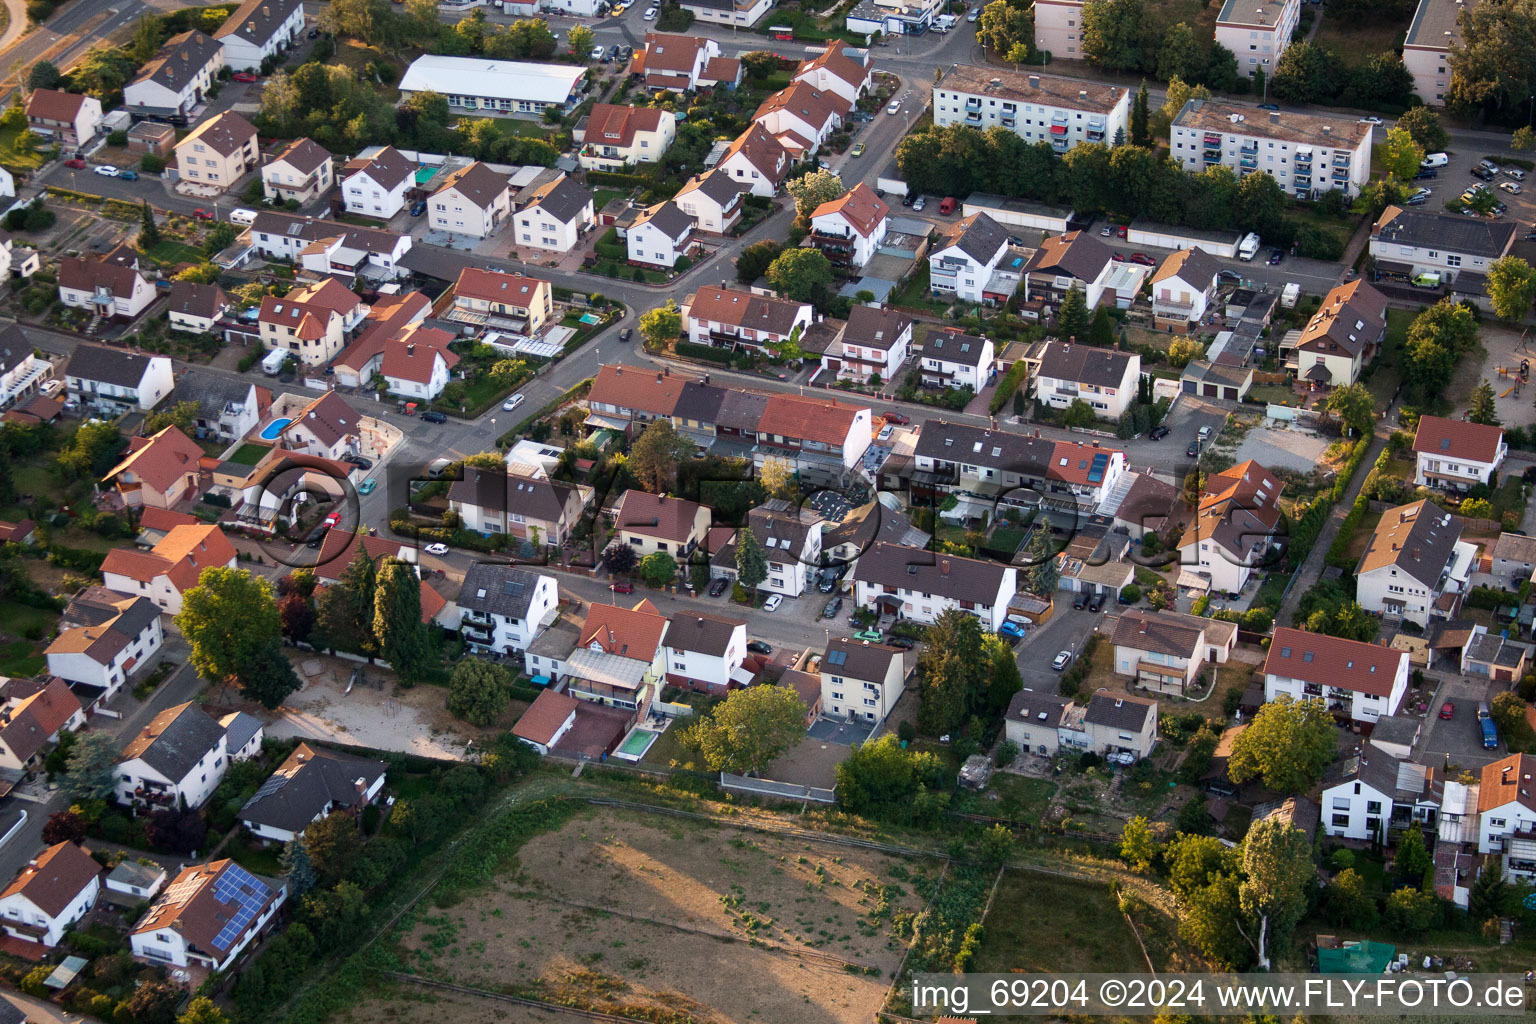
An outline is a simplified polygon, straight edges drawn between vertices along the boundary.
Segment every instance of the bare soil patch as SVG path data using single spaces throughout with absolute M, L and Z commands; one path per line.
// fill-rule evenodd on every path
M 425 914 L 409 925 L 400 943 L 410 970 L 476 987 L 501 990 L 637 1016 L 683 1012 L 700 1021 L 867 1021 L 880 1004 L 906 946 L 892 919 L 921 909 L 908 879 L 920 871 L 937 872 L 937 867 L 868 851 L 625 812 L 594 811 L 551 833 L 532 838 L 519 851 L 516 870 L 464 905 Z M 868 965 L 872 973 L 819 959 L 818 952 Z

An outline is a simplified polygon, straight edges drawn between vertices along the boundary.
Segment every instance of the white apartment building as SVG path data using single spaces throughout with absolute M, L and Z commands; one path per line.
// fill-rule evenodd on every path
M 1081 59 L 1082 12 L 1084 0 L 1036 0 L 1032 7 L 1035 25 L 1035 46 L 1037 50 L 1047 51 L 1057 58 L 1068 59 Z
M 203 105 L 205 97 L 216 81 L 218 73 L 224 66 L 223 43 L 197 30 L 188 30 L 168 39 L 155 56 L 123 89 L 123 107 L 137 118 L 164 118 L 185 126 Z
M 1238 73 L 1252 78 L 1255 71 L 1262 70 L 1266 76 L 1272 76 L 1298 24 L 1301 0 L 1226 0 L 1217 18 L 1215 30 L 1215 42 L 1231 51 L 1236 58 Z
M 983 130 L 1000 125 L 1029 142 L 1048 141 L 1058 154 L 1084 141 L 1111 144 L 1128 140 L 1131 93 L 1125 87 L 1104 85 L 1083 80 L 962 64 L 952 68 L 934 87 L 934 121 L 940 128 L 962 123 Z
M 995 346 L 990 339 L 965 334 L 947 328 L 929 335 L 918 358 L 918 370 L 924 384 L 937 387 L 962 389 L 967 387 L 979 393 L 989 380 L 995 365 Z
M 577 159 L 584 170 L 616 171 L 641 163 L 657 163 L 671 145 L 676 136 L 676 117 L 672 112 L 652 107 L 634 107 L 598 103 L 572 137 L 580 146 Z
M 863 267 L 876 253 L 886 235 L 889 209 L 888 205 L 875 195 L 873 189 L 861 182 L 843 196 L 820 205 L 812 212 L 810 237 L 813 245 L 820 250 L 835 264 Z
M 400 80 L 402 100 L 423 92 L 439 93 L 445 97 L 453 114 L 468 113 L 480 116 L 540 116 L 548 106 L 567 114 L 578 105 L 584 92 L 586 67 L 576 64 L 492 60 L 487 58 L 428 54 L 415 59 Z
M 851 309 L 846 323 L 838 337 L 828 348 L 822 359 L 823 369 L 838 378 L 867 381 L 877 374 L 882 382 L 892 382 L 909 356 L 914 331 L 912 319 L 899 311 L 859 304 Z
M 1203 492 L 1193 521 L 1188 526 L 1178 544 L 1183 571 L 1209 579 L 1210 591 L 1240 595 L 1255 569 L 1262 568 L 1283 543 L 1280 531 L 1281 511 L 1277 502 L 1285 485 L 1252 459 L 1208 476 L 1203 485 Z
M 198 704 L 190 702 L 169 708 L 159 714 L 134 737 L 123 750 L 114 769 L 117 775 L 117 799 L 121 804 L 175 808 L 182 800 L 189 809 L 200 808 L 224 777 L 229 760 L 226 745 L 226 730 Z
M 1448 58 L 1452 48 L 1461 44 L 1462 40 L 1458 16 L 1462 10 L 1475 6 L 1478 0 L 1420 0 L 1402 47 L 1402 61 L 1414 81 L 1414 92 L 1427 106 L 1443 106 L 1451 77 Z
M 389 220 L 404 207 L 406 195 L 414 183 L 416 164 L 392 146 L 385 146 L 370 154 L 359 156 L 345 163 L 341 176 L 341 193 L 346 212 L 381 220 Z
M 52 948 L 62 941 L 66 929 L 80 920 L 94 905 L 101 888 L 101 867 L 86 849 L 73 842 L 66 841 L 52 845 L 30 861 L 0 895 L 0 928 L 11 938 Z
M 460 632 L 472 650 L 503 655 L 518 651 L 526 651 L 537 635 L 556 619 L 559 608 L 558 588 L 553 577 L 506 564 L 476 562 L 468 569 L 457 603 L 461 613 Z
M 1335 715 L 1368 724 L 1396 713 L 1406 691 L 1409 674 L 1409 653 L 1388 647 L 1280 626 L 1274 634 L 1264 665 L 1266 702 L 1285 696 L 1293 700 L 1322 699 Z
M 860 557 L 849 577 L 854 582 L 856 603 L 859 607 L 892 612 L 905 619 L 930 625 L 944 612 L 955 608 L 976 616 L 986 631 L 995 632 L 1007 615 L 1007 607 L 1018 590 L 1016 568 L 987 560 L 978 560 L 880 542 Z
M 947 298 L 951 296 L 962 301 L 1008 300 L 1018 280 L 1013 280 L 1006 293 L 988 288 L 1009 246 L 1009 232 L 985 213 L 975 213 L 951 225 L 933 245 L 928 255 L 931 291 L 936 297 Z
M 327 194 L 334 183 L 334 161 L 330 153 L 308 138 L 293 141 L 261 168 L 264 197 L 269 200 L 293 200 L 303 204 Z
M 1370 177 L 1373 125 L 1350 116 L 1320 115 L 1260 110 L 1255 107 L 1214 100 L 1189 100 L 1174 119 L 1170 128 L 1171 157 L 1193 174 L 1217 165 L 1229 167 L 1238 177 L 1261 171 L 1270 174 L 1288 194 L 1300 199 L 1315 199 L 1324 191 L 1340 190 L 1353 199 Z
M 906 673 L 904 653 L 901 649 L 865 640 L 833 638 L 820 661 L 822 713 L 830 717 L 852 721 L 879 722 L 886 717 L 904 692 Z
M 743 666 L 747 656 L 747 622 L 714 614 L 683 611 L 673 616 L 667 629 L 663 651 L 667 683 L 721 695 L 733 685 L 744 686 L 751 682 L 754 674 Z
M 224 60 L 227 66 L 236 71 L 259 71 L 266 60 L 280 55 L 293 43 L 302 38 L 305 20 L 302 0 L 245 0 L 213 35 L 222 44 Z
M 629 262 L 672 269 L 679 258 L 687 253 L 694 243 L 694 220 L 673 201 L 669 200 L 654 205 L 641 212 L 634 223 L 626 230 L 625 241 Z

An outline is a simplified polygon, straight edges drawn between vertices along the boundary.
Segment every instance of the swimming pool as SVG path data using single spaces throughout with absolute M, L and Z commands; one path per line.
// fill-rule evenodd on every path
M 659 737 L 660 733 L 650 730 L 637 728 L 632 731 L 615 751 L 615 756 L 624 760 L 639 761 Z
M 602 322 L 602 318 L 595 314 L 589 312 L 584 314 L 579 318 L 580 322 L 589 325 L 594 325 Z
M 277 439 L 281 433 L 291 421 L 291 418 L 279 418 L 274 420 L 264 428 L 259 436 L 262 440 L 273 441 Z

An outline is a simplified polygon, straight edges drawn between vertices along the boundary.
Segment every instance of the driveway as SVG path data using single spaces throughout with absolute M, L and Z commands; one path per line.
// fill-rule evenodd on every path
M 1050 666 L 1058 651 L 1069 650 L 1075 654 L 1081 650 L 1086 639 L 1107 620 L 1103 613 L 1072 609 L 1070 602 L 1072 596 L 1060 591 L 1057 595 L 1058 606 L 1055 614 L 1044 624 L 1030 629 L 1028 636 L 1017 648 L 1016 652 L 1024 687 L 1038 692 L 1058 694 L 1061 674 Z
M 1486 680 L 1479 680 L 1461 676 L 1447 676 L 1437 690 L 1432 701 L 1419 751 L 1421 763 L 1443 765 L 1448 757 L 1453 767 L 1475 771 L 1509 753 L 1503 739 L 1496 750 L 1483 748 L 1481 731 L 1477 717 L 1478 707 L 1503 687 Z M 1448 702 L 1454 705 L 1455 710 L 1452 719 L 1443 720 L 1438 717 L 1440 707 Z

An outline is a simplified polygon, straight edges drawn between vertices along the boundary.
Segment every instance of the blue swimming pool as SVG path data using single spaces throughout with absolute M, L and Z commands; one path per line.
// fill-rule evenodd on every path
M 291 418 L 277 418 L 270 423 L 261 431 L 260 438 L 263 440 L 272 441 L 276 440 L 287 425 L 291 422 Z

